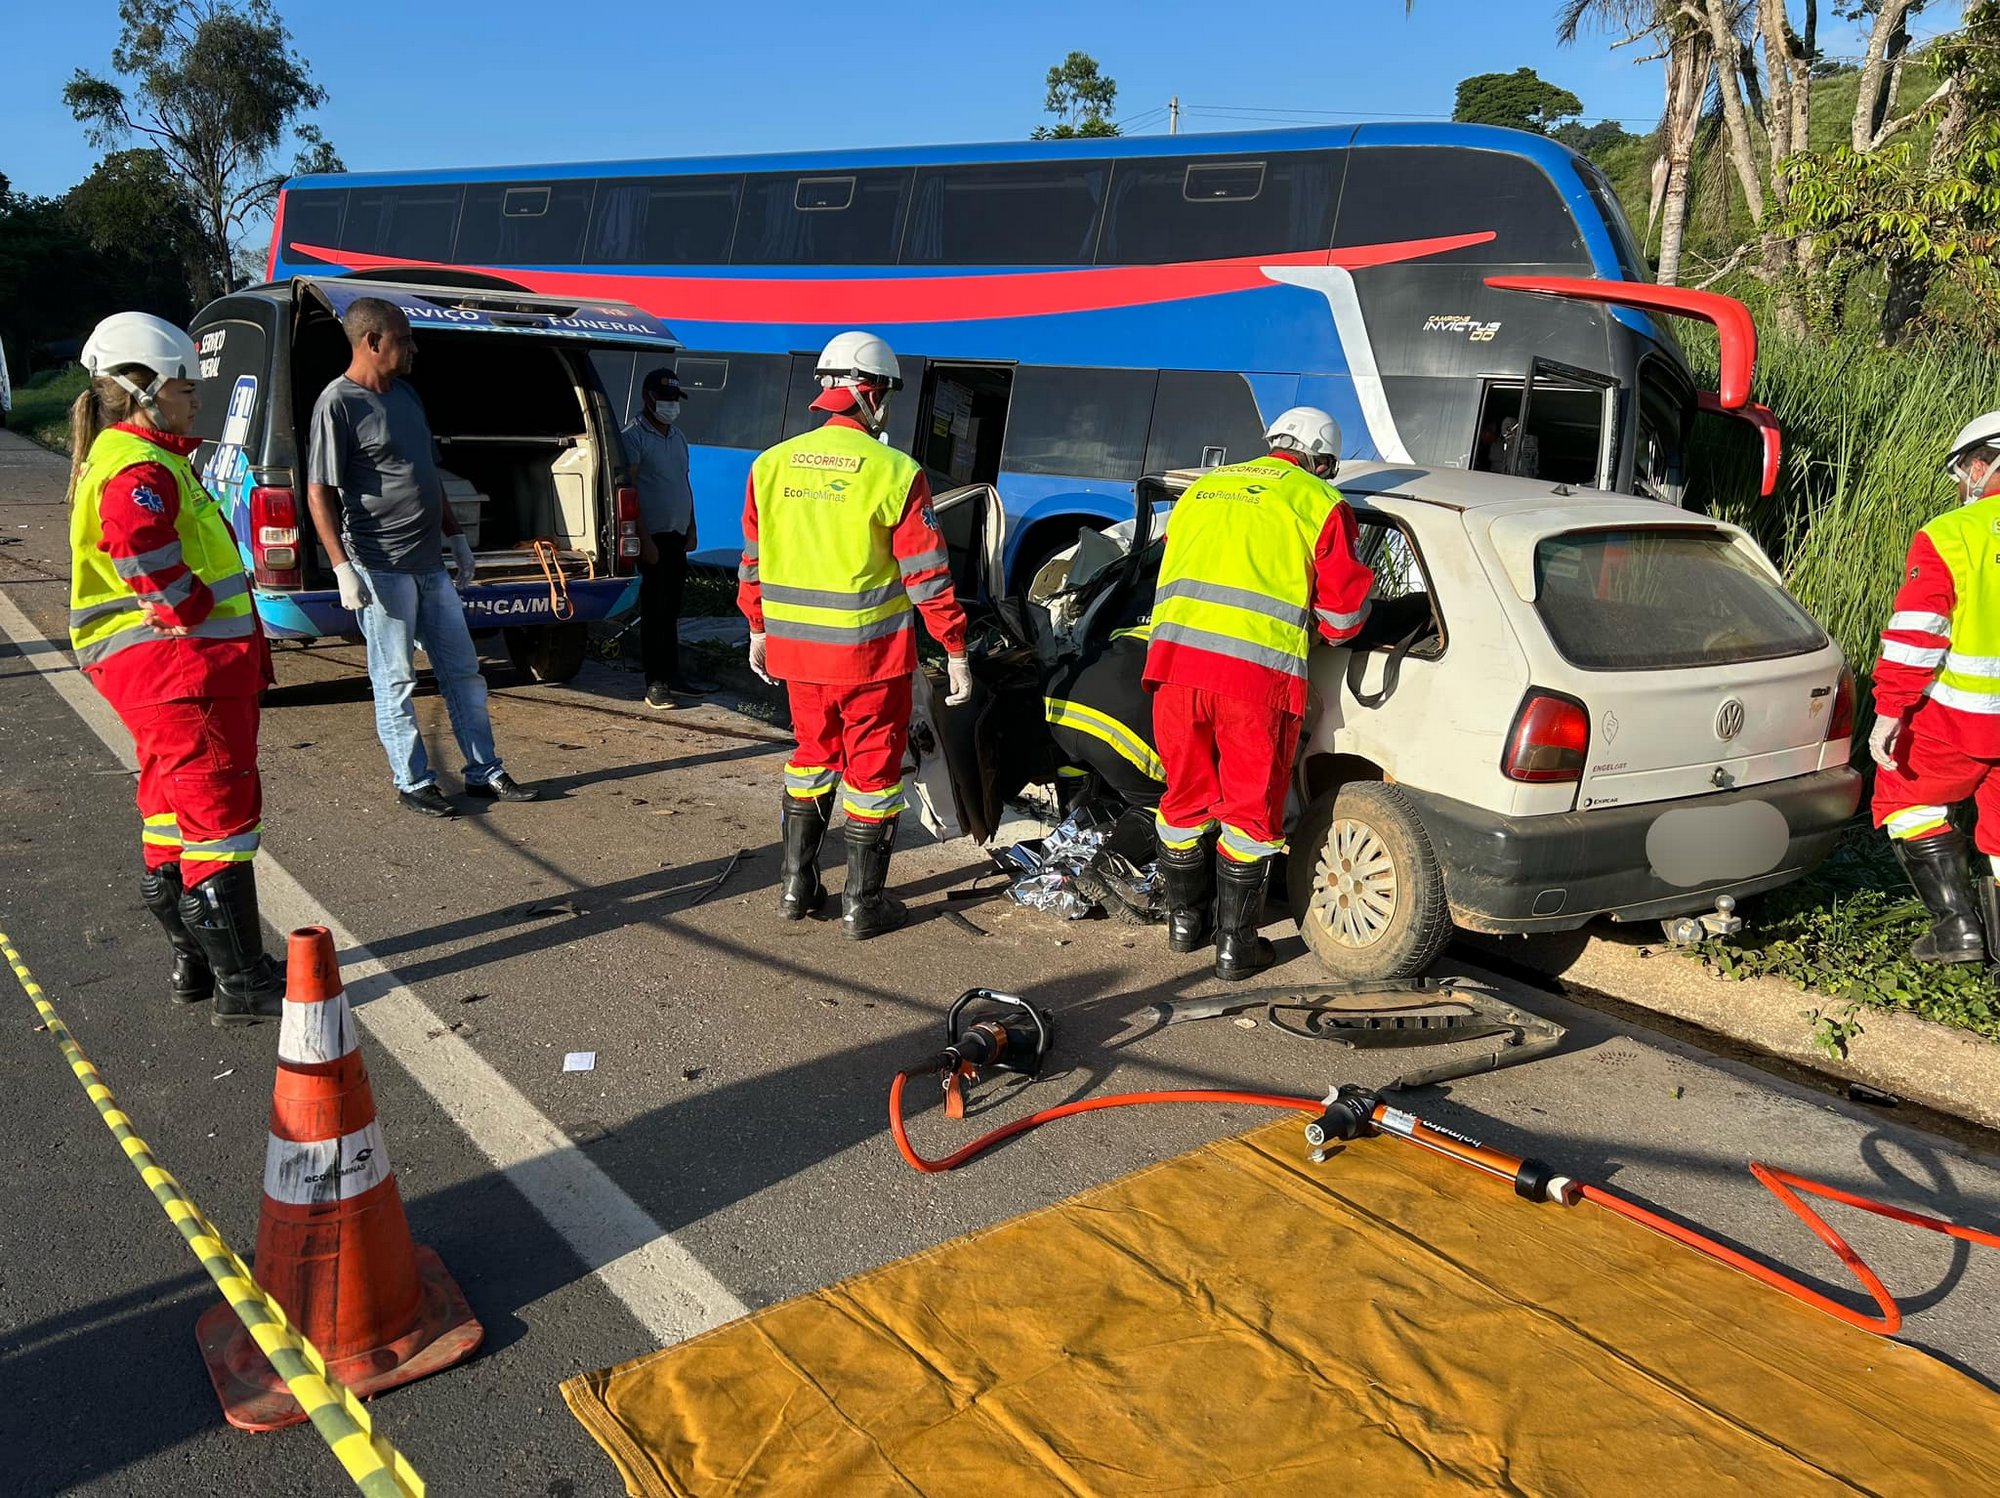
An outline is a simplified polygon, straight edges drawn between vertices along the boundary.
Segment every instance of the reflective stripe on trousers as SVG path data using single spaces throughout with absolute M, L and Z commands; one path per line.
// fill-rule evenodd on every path
M 902 781 L 880 789 L 864 791 L 843 780 L 841 784 L 842 808 L 850 819 L 879 822 L 898 817 L 907 806 Z
M 1178 851 L 1183 851 L 1195 845 L 1217 825 L 1214 819 L 1207 820 L 1197 826 L 1189 827 L 1177 826 L 1168 822 L 1156 812 L 1156 835 L 1162 847 Z

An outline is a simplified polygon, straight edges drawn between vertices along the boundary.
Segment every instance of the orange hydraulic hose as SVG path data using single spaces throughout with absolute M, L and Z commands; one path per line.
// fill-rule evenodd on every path
M 1750 1162 L 1751 1174 L 1811 1229 L 1866 1289 L 1882 1313 L 1878 1317 L 1847 1307 L 1811 1287 L 1701 1232 L 1681 1225 L 1607 1188 L 1577 1182 L 1573 1194 L 1708 1257 L 1742 1272 L 1801 1302 L 1869 1333 L 1890 1336 L 1902 1326 L 1902 1312 L 1879 1278 L 1833 1227 L 1799 1196 L 1800 1191 L 1957 1239 L 2000 1249 L 2000 1234 L 1907 1210 L 1766 1165 Z M 889 1125 L 900 1155 L 915 1170 L 927 1174 L 950 1172 L 1001 1142 L 1055 1119 L 1115 1107 L 1157 1103 L 1222 1103 L 1274 1107 L 1317 1114 L 1324 1105 L 1320 1099 L 1224 1090 L 1148 1091 L 1089 1098 L 1042 1110 L 988 1132 L 940 1160 L 923 1157 L 910 1145 L 902 1115 L 902 1097 L 908 1076 L 924 1074 L 928 1067 L 898 1073 L 889 1088 Z M 1441 1131 L 1413 1115 L 1397 1114 L 1388 1130 L 1379 1130 L 1380 1119 L 1392 1110 L 1379 1103 L 1374 1111 L 1378 1130 L 1502 1179 L 1523 1162 L 1455 1133 Z M 1569 1192 L 1549 1199 L 1571 1200 Z

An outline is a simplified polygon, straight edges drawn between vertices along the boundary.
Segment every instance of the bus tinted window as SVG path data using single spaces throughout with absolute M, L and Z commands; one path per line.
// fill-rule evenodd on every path
M 1588 265 L 1578 228 L 1549 178 L 1529 160 L 1495 151 L 1420 147 L 1373 147 L 1351 151 L 1334 243 L 1338 247 L 1354 247 L 1482 233 L 1495 236 L 1487 241 L 1426 259 L 1456 263 Z
M 1633 231 L 1615 191 L 1601 170 L 1587 160 L 1579 160 L 1577 166 L 1593 200 L 1610 233 L 1624 278 L 1646 282 L 1653 279 L 1652 268 L 1643 248 Z
M 449 262 L 452 258 L 463 189 L 457 185 L 352 189 L 341 238 L 341 248 L 398 259 Z
M 938 167 L 919 170 L 901 261 L 906 265 L 1071 265 L 1092 263 L 1109 166 L 1106 162 L 1056 162 Z
M 1001 468 L 1013 472 L 1123 481 L 1137 478 L 1144 456 L 1158 376 L 1156 371 L 1023 366 L 1016 372 Z
M 1344 152 L 1281 153 L 1247 158 L 1180 157 L 1117 161 L 1112 176 L 1109 205 L 1096 258 L 1098 264 L 1151 264 L 1326 249 L 1331 244 Z
M 300 249 L 302 245 L 330 249 L 340 245 L 342 225 L 348 195 L 345 189 L 288 190 L 284 198 L 283 227 L 283 252 L 287 258 L 322 263 L 325 258 Z
M 537 183 L 473 185 L 467 189 L 457 242 L 456 258 L 460 263 L 498 265 L 574 265 L 579 261 L 595 183 L 584 180 Z
M 1153 407 L 1144 465 L 1146 473 L 1242 462 L 1264 454 L 1263 423 L 1247 380 L 1237 373 L 1162 371 Z
M 606 264 L 713 265 L 729 262 L 743 186 L 741 175 L 723 174 L 600 182 L 590 242 L 590 263 Z
M 681 354 L 674 367 L 687 394 L 678 423 L 690 443 L 759 451 L 779 440 L 792 361 L 789 356 L 735 353 Z
M 906 168 L 833 173 L 757 175 L 748 180 L 731 260 L 739 264 L 895 264 L 912 175 Z

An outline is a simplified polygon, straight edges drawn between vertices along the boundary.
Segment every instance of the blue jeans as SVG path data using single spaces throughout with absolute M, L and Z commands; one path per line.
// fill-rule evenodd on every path
M 462 775 L 467 785 L 488 783 L 501 769 L 487 706 L 487 690 L 457 590 L 445 569 L 418 574 L 355 567 L 372 596 L 360 616 L 375 707 L 376 728 L 399 791 L 413 791 L 435 783 L 411 700 L 415 682 L 414 650 L 421 647 L 428 656 L 466 764 Z

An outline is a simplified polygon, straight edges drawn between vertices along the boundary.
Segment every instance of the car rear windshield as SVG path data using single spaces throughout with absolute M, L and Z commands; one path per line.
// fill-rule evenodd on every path
M 1828 636 L 1794 599 L 1724 532 L 1678 528 L 1588 531 L 1544 538 L 1535 549 L 1536 608 L 1558 650 L 1569 663 L 1588 670 L 1664 670 L 1726 665 L 1809 653 L 1826 647 Z

